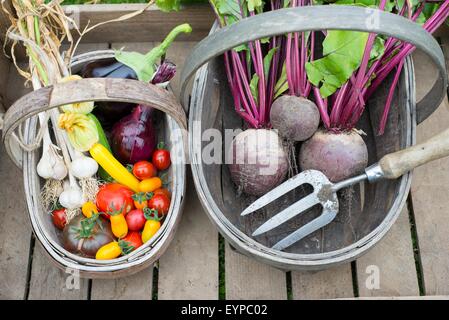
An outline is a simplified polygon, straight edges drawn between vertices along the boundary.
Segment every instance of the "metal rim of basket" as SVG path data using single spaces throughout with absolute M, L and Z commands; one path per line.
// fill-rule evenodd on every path
M 411 184 L 411 173 L 403 175 L 397 196 L 388 213 L 380 225 L 369 234 L 353 244 L 338 250 L 320 254 L 295 254 L 276 251 L 262 245 L 239 230 L 224 217 L 213 199 L 207 195 L 210 193 L 207 187 L 202 185 L 199 176 L 205 177 L 201 167 L 201 156 L 197 151 L 202 149 L 194 137 L 198 135 L 198 128 L 192 127 L 189 133 L 189 148 L 192 159 L 192 170 L 196 173 L 193 176 L 201 202 L 213 223 L 223 232 L 228 241 L 244 254 L 249 255 L 262 261 L 284 269 L 316 270 L 348 261 L 356 258 L 364 253 L 386 234 L 399 215 L 404 204 Z M 430 56 L 440 73 L 440 77 L 428 94 L 417 105 L 415 99 L 415 88 L 413 71 L 413 63 L 409 57 L 406 61 L 406 86 L 409 90 L 409 98 L 407 104 L 408 118 L 406 122 L 409 126 L 410 133 L 405 142 L 405 147 L 415 143 L 415 130 L 416 124 L 422 121 L 434 111 L 444 97 L 447 80 L 443 54 L 438 44 L 432 36 L 416 25 L 405 19 L 392 14 L 380 13 L 384 20 L 380 25 L 384 25 L 396 20 L 400 20 L 399 26 L 412 26 L 405 32 L 400 32 L 400 37 L 394 32 L 399 28 L 393 28 L 395 31 L 387 34 L 403 40 L 409 39 L 405 35 L 412 36 L 418 27 L 419 36 L 412 42 Z M 250 35 L 251 39 L 236 37 L 232 38 L 228 33 L 236 32 L 240 28 L 234 26 L 242 23 L 246 24 L 241 30 L 248 28 L 250 18 L 218 31 L 212 30 L 210 35 L 194 48 L 186 63 L 187 68 L 183 69 L 182 78 L 181 100 L 183 99 L 186 86 L 190 78 L 197 72 L 193 92 L 201 91 L 199 80 L 201 73 L 207 73 L 207 61 L 240 44 L 263 37 L 287 32 L 279 32 L 278 23 L 285 28 L 285 17 L 280 13 L 275 14 L 271 12 L 260 16 L 271 14 L 275 15 L 278 19 L 274 25 L 278 30 L 264 31 L 260 24 L 267 20 L 271 26 L 272 22 L 267 16 L 254 23 L 260 31 Z M 367 27 L 354 27 L 354 20 L 356 25 L 379 10 L 340 6 L 329 6 L 318 10 L 311 8 L 304 8 L 282 9 L 290 14 L 310 17 L 312 13 L 317 13 L 323 18 L 331 12 L 340 14 L 337 24 L 343 21 L 351 21 L 351 23 L 340 26 L 335 25 L 336 22 L 328 23 L 326 29 L 345 29 L 366 31 Z M 323 24 L 319 26 L 310 26 L 306 27 L 296 25 L 290 28 L 288 32 L 324 29 Z M 209 47 L 218 43 L 223 44 L 220 48 L 206 51 L 207 57 L 200 58 L 199 62 L 193 63 L 200 53 Z M 192 95 L 191 106 L 201 103 L 194 98 L 201 99 L 201 93 L 197 96 Z M 199 118 L 192 107 L 189 125 L 194 120 Z M 355 19 L 340 19 L 348 14 L 346 10 L 350 10 Z M 233 39 L 226 41 L 222 41 L 221 37 L 223 33 Z M 307 20 L 309 24 L 311 20 L 320 21 L 317 17 Z M 374 32 L 387 33 L 369 29 Z M 434 96 L 439 90 L 441 94 Z M 358 17 L 357 14 L 362 14 L 362 18 Z M 296 16 L 295 20 L 301 20 Z
M 79 269 L 82 273 L 89 273 L 89 276 L 102 278 L 102 274 L 110 273 L 117 274 L 126 271 L 131 267 L 143 267 L 156 261 L 162 254 L 172 239 L 180 218 L 186 189 L 185 155 L 184 130 L 186 126 L 186 119 L 181 106 L 177 106 L 177 111 L 167 112 L 167 121 L 170 132 L 178 132 L 179 139 L 172 141 L 172 151 L 182 159 L 173 165 L 173 195 L 166 221 L 150 241 L 128 255 L 112 260 L 104 261 L 81 257 L 66 250 L 52 239 L 53 237 L 48 233 L 42 220 L 43 215 L 38 211 L 43 211 L 40 205 L 40 198 L 35 196 L 40 192 L 38 184 L 35 180 L 37 176 L 35 166 L 29 164 L 36 163 L 36 152 L 23 152 L 24 166 L 24 184 L 29 216 L 34 231 L 45 251 L 56 263 L 58 267 Z M 114 53 L 111 49 L 91 52 L 74 57 L 72 67 L 83 62 L 113 57 Z M 20 121 L 26 121 L 24 137 L 30 142 L 36 134 L 37 124 L 37 119 L 29 114 L 23 116 Z M 18 126 L 17 122 L 11 121 L 10 113 L 5 116 L 5 126 L 3 132 L 3 138 L 6 148 L 10 147 L 11 134 Z M 122 84 L 135 85 L 139 81 L 119 79 Z M 7 112 L 13 113 L 17 108 L 13 105 Z M 171 93 L 169 98 L 175 99 Z M 91 95 L 90 100 L 96 100 Z M 16 103 L 20 104 L 20 98 Z M 13 157 L 9 150 L 8 154 Z M 183 120 L 180 114 L 184 116 Z M 159 108 L 153 104 L 154 107 Z
M 324 6 L 315 6 L 287 8 L 272 11 L 246 18 L 229 26 L 221 28 L 210 34 L 196 45 L 188 57 L 181 75 L 181 84 L 180 99 L 187 110 L 188 102 L 186 89 L 190 80 L 198 70 L 202 66 L 212 59 L 237 46 L 248 42 L 267 37 L 295 32 L 301 32 L 325 30 L 349 30 L 367 32 L 390 36 L 411 44 L 425 53 L 431 60 L 439 72 L 439 77 L 432 87 L 422 100 L 417 103 L 417 123 L 421 123 L 438 107 L 445 97 L 448 83 L 445 58 L 440 46 L 433 36 L 416 23 L 395 14 L 385 12 L 377 9 L 340 5 L 328 5 Z

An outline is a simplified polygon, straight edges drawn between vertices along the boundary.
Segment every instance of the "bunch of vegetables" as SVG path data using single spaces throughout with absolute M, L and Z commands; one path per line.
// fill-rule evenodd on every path
M 69 251 L 82 256 L 101 259 L 112 259 L 122 254 L 127 254 L 152 238 L 159 228 L 170 207 L 170 193 L 163 185 L 161 178 L 156 175 L 167 170 L 171 164 L 169 151 L 161 144 L 156 147 L 155 111 L 149 106 L 114 103 L 95 105 L 92 101 L 67 105 L 39 114 L 40 127 L 35 140 L 30 143 L 17 137 L 20 144 L 26 151 L 32 151 L 42 146 L 42 155 L 37 165 L 37 174 L 46 181 L 41 193 L 43 206 L 51 213 L 51 219 L 58 230 L 64 247 Z M 117 50 L 114 59 L 97 61 L 88 65 L 79 75 L 71 74 L 70 60 L 78 43 L 74 43 L 71 29 L 81 36 L 96 27 L 90 27 L 82 31 L 67 17 L 58 1 L 46 3 L 42 0 L 12 0 L 13 12 L 1 2 L 12 23 L 7 34 L 12 43 L 12 49 L 20 42 L 24 44 L 29 58 L 28 70 L 17 69 L 32 84 L 35 90 L 51 84 L 79 80 L 85 77 L 109 77 L 134 79 L 165 88 L 176 72 L 176 66 L 165 59 L 166 50 L 179 34 L 192 32 L 189 24 L 183 24 L 173 29 L 162 43 L 146 54 Z M 143 12 L 141 10 L 110 21 L 123 21 Z M 60 44 L 66 39 L 70 45 L 64 55 L 60 53 Z M 110 115 L 105 121 L 94 114 L 102 115 Z M 158 1 L 163 6 L 173 6 L 165 1 Z M 133 165 L 131 173 L 125 165 Z M 109 129 L 106 120 L 113 125 Z
M 228 160 L 231 177 L 239 189 L 250 195 L 260 196 L 279 184 L 285 179 L 289 165 L 286 148 L 296 142 L 300 142 L 298 158 L 301 170 L 314 169 L 322 171 L 330 180 L 336 182 L 359 173 L 368 165 L 368 151 L 361 132 L 356 127 L 368 100 L 384 80 L 394 71 L 394 75 L 379 126 L 379 134 L 383 134 L 396 87 L 406 58 L 414 50 L 413 46 L 391 37 L 354 31 L 324 30 L 320 32 L 295 33 L 257 40 L 232 49 L 224 54 L 224 59 L 230 90 L 234 100 L 235 111 L 245 122 L 247 129 L 235 137 Z M 348 0 L 326 1 L 301 0 L 273 1 L 265 3 L 261 0 L 210 0 L 220 26 L 227 26 L 245 18 L 267 11 L 289 7 L 326 5 L 328 1 L 335 5 L 352 5 L 376 8 L 403 16 L 422 25 L 425 30 L 433 32 L 444 23 L 449 15 L 449 0 L 434 1 Z
M 125 169 L 128 173 L 122 183 L 113 182 L 102 185 L 96 195 L 95 202 L 87 201 L 82 206 L 82 216 L 77 217 L 68 223 L 64 208 L 55 210 L 52 214 L 54 223 L 57 228 L 63 230 L 62 238 L 64 247 L 69 251 L 85 257 L 107 260 L 128 254 L 150 240 L 160 228 L 163 220 L 169 211 L 171 195 L 170 191 L 163 187 L 161 178 L 157 174 L 169 168 L 171 163 L 169 150 L 159 148 L 153 155 L 152 162 L 144 160 L 138 162 L 127 169 L 121 165 L 114 168 L 121 170 Z M 137 184 L 137 193 L 130 188 Z

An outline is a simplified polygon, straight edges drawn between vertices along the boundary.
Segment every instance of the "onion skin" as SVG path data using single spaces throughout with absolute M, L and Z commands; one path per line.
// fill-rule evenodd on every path
M 270 121 L 274 129 L 277 129 L 280 135 L 288 140 L 297 141 L 304 141 L 311 137 L 315 133 L 318 128 L 320 120 L 320 115 L 316 104 L 306 98 L 288 95 L 283 95 L 273 102 L 270 112 Z
M 368 163 L 368 151 L 365 143 L 362 138 L 357 132 L 353 130 L 349 132 L 339 133 L 334 133 L 327 131 L 319 130 L 308 140 L 302 144 L 299 155 L 299 159 L 301 170 L 305 170 L 314 169 L 320 171 L 327 176 L 331 182 L 338 182 L 363 172 Z
M 138 105 L 131 114 L 123 118 L 113 126 L 111 139 L 112 141 L 111 145 L 113 153 L 122 164 L 133 164 L 139 161 L 151 159 L 150 158 L 156 147 L 156 133 L 152 121 L 153 108 L 142 105 Z
M 266 193 L 281 183 L 285 178 L 287 174 L 289 166 L 288 159 L 280 138 L 275 131 L 263 129 L 249 129 L 242 132 L 235 137 L 233 141 L 227 157 L 229 164 L 229 168 L 232 180 L 244 192 L 249 195 L 259 196 Z

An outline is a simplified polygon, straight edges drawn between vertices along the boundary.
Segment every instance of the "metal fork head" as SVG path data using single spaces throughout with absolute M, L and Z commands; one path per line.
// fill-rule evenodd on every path
M 265 195 L 260 198 L 248 207 L 242 214 L 243 216 L 261 208 L 282 196 L 286 193 L 304 184 L 310 184 L 313 188 L 313 192 L 290 206 L 271 218 L 259 227 L 253 234 L 253 237 L 269 231 L 275 228 L 296 216 L 301 214 L 317 204 L 322 206 L 322 214 L 291 234 L 276 244 L 273 248 L 281 250 L 289 246 L 322 227 L 332 221 L 338 212 L 339 205 L 337 196 L 332 184 L 324 174 L 319 171 L 313 170 L 306 170 L 288 180 Z

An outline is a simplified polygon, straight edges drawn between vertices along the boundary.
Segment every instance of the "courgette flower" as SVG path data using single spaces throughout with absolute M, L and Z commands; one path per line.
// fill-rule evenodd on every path
M 75 113 L 65 113 L 60 115 L 58 123 L 59 127 L 66 130 L 69 139 L 72 145 L 77 151 L 84 152 L 88 151 L 94 144 L 98 142 L 99 138 L 98 132 L 95 123 L 87 116 L 83 114 Z
M 60 106 L 61 110 L 65 112 L 87 114 L 91 113 L 94 108 L 94 103 L 93 101 L 90 101 L 86 102 L 76 103 Z M 78 75 L 71 75 L 61 79 L 60 83 L 64 83 L 82 79 L 82 77 Z

